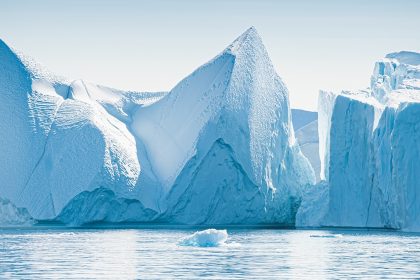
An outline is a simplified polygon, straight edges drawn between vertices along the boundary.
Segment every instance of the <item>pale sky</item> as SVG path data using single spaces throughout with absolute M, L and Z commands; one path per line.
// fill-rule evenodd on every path
M 292 107 L 316 110 L 318 89 L 334 90 L 363 88 L 368 86 L 371 72 L 375 61 L 390 52 L 402 50 L 420 51 L 420 1 L 361 0 L 343 1 L 274 1 L 269 0 L 241 1 L 157 0 L 153 1 L 115 0 L 71 0 L 66 1 L 52 0 L 27 1 L 19 0 L 0 0 L 0 38 L 13 47 L 36 60 L 54 73 L 74 79 L 82 79 L 116 88 L 140 91 L 166 91 L 175 86 L 179 81 L 220 52 L 250 26 L 255 26 L 260 34 L 276 69 L 289 89 Z

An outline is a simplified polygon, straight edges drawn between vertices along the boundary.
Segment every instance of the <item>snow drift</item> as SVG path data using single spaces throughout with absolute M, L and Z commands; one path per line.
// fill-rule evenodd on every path
M 0 122 L 0 154 L 0 196 L 8 199 L 18 207 L 27 209 L 29 215 L 38 220 L 56 220 L 69 224 L 83 224 L 91 222 L 156 222 L 190 224 L 240 224 L 273 223 L 293 224 L 303 186 L 314 183 L 313 170 L 296 143 L 291 122 L 287 89 L 275 71 L 260 38 L 252 27 L 218 56 L 192 73 L 168 93 L 148 93 L 126 92 L 92 84 L 79 80 L 70 82 L 47 73 L 16 54 L 0 41 L 0 111 L 2 118 Z
M 299 226 L 320 226 L 381 227 L 408 230 L 420 230 L 420 187 L 417 176 L 420 165 L 419 131 L 417 127 L 420 122 L 420 54 L 408 52 L 388 54 L 386 58 L 376 63 L 369 90 L 354 92 L 344 92 L 337 94 L 321 92 L 319 100 L 319 130 L 321 165 L 321 178 L 326 180 L 327 184 L 321 183 L 319 192 L 306 195 L 298 214 L 297 221 Z M 313 203 L 315 199 L 320 202 Z M 309 219 L 315 216 L 319 218 Z

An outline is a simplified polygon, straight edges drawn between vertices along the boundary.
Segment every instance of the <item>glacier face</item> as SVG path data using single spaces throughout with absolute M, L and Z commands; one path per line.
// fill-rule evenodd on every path
M 371 80 L 371 88 L 367 90 L 337 94 L 320 92 L 319 115 L 320 151 L 322 164 L 321 177 L 326 180 L 319 188 L 322 195 L 312 195 L 313 198 L 323 197 L 315 206 L 311 201 L 311 195 L 307 194 L 296 217 L 299 226 L 323 226 L 380 227 L 408 230 L 420 230 L 420 202 L 418 194 L 420 187 L 417 178 L 419 163 L 418 125 L 420 120 L 420 79 L 420 54 L 410 52 L 388 54 L 386 58 L 376 63 Z M 321 211 L 326 214 L 312 220 L 308 219 Z
M 25 208 L 35 220 L 53 220 L 74 225 L 96 222 L 153 222 L 188 224 L 250 224 L 273 223 L 293 224 L 303 186 L 314 183 L 315 178 L 310 164 L 300 151 L 292 129 L 287 89 L 275 71 L 260 38 L 255 29 L 251 28 L 214 59 L 202 66 L 167 93 L 142 93 L 121 91 L 77 80 L 72 82 L 58 78 L 39 69 L 14 53 L 0 41 L 0 111 L 1 115 L 0 162 L 0 196 L 9 199 L 16 207 Z

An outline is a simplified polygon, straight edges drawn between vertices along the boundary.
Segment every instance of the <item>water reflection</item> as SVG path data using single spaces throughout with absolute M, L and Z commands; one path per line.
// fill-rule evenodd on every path
M 289 274 L 291 278 L 300 279 L 317 279 L 315 278 L 323 279 L 327 279 L 327 272 L 329 265 L 330 246 L 331 240 L 326 236 L 331 236 L 331 238 L 336 238 L 328 232 L 322 231 L 318 232 L 316 235 L 306 231 L 300 231 L 296 232 L 292 231 L 284 236 L 288 244 L 289 252 L 288 256 L 286 258 L 289 268 Z

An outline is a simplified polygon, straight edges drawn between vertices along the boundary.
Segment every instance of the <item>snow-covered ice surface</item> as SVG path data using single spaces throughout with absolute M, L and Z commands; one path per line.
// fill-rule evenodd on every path
M 100 187 L 108 188 L 118 195 L 131 199 L 139 199 L 137 183 L 140 176 L 140 166 L 137 154 L 137 142 L 122 120 L 131 119 L 131 109 L 159 98 L 164 94 L 132 93 L 122 93 L 118 91 L 93 85 L 82 81 L 66 83 L 28 64 L 0 41 L 0 60 L 2 67 L 0 73 L 0 110 L 2 118 L 0 125 L 2 136 L 0 140 L 0 173 L 1 183 L 0 190 L 1 196 L 10 200 L 18 207 L 26 208 L 32 217 L 38 220 L 55 219 L 74 197 L 85 191 L 93 191 Z M 145 215 L 144 220 L 151 219 Z
M 206 229 L 208 230 L 198 231 L 191 235 L 184 237 L 180 240 L 179 240 L 178 244 L 182 246 L 186 246 L 207 247 L 216 247 L 225 245 L 228 238 L 228 234 L 226 230 Z
M 337 94 L 321 92 L 319 100 L 319 122 L 321 166 L 321 178 L 327 181 L 319 185 L 320 193 L 306 194 L 297 218 L 298 226 L 321 226 L 381 227 L 415 231 L 420 230 L 420 186 L 418 178 L 420 167 L 420 136 L 418 127 L 420 123 L 420 69 L 419 65 L 420 54 L 412 52 L 392 53 L 375 64 L 374 72 L 371 78 L 371 89 L 354 92 L 344 92 Z M 312 202 L 322 197 L 323 204 Z M 320 218 L 320 210 L 327 213 Z M 319 217 L 318 222 L 309 218 Z
M 16 207 L 23 208 L 36 220 L 53 220 L 75 225 L 97 222 L 154 222 L 188 224 L 255 224 L 270 223 L 293 224 L 304 186 L 315 183 L 315 176 L 307 159 L 303 156 L 295 139 L 292 127 L 287 89 L 275 71 L 259 36 L 254 28 L 250 28 L 219 55 L 195 71 L 169 92 L 125 92 L 79 80 L 71 81 L 57 77 L 45 71 L 35 63 L 15 53 L 0 40 L 0 130 L 2 134 L 0 138 L 0 196 L 11 201 Z

